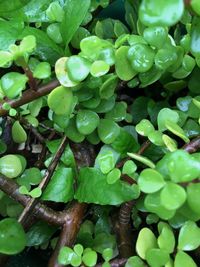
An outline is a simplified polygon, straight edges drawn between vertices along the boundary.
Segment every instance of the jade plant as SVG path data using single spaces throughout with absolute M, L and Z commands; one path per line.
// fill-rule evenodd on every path
M 2 0 L 0 4 L 0 267 L 7 264 L 18 254 L 28 255 L 30 249 L 45 255 L 48 260 L 42 266 L 56 267 L 67 266 L 110 267 L 114 266 L 137 267 L 194 267 L 199 265 L 200 259 L 200 85 L 200 0 L 126 0 L 122 1 L 102 0 L 34 0 L 28 1 L 12 0 L 8 1 Z M 121 15 L 116 15 L 119 8 Z

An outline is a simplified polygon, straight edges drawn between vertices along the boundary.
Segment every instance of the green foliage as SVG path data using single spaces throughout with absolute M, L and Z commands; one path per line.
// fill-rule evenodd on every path
M 74 247 L 63 246 L 59 253 L 58 264 L 74 266 L 94 266 L 101 262 L 103 267 L 111 267 L 111 261 L 122 256 L 120 240 L 123 230 L 122 223 L 118 222 L 118 210 L 125 216 L 123 203 L 134 201 L 134 206 L 127 216 L 131 218 L 130 225 L 133 229 L 132 250 L 136 252 L 128 258 L 124 266 L 177 267 L 183 266 L 194 267 L 198 265 L 199 259 L 198 251 L 200 236 L 199 222 L 200 218 L 200 155 L 199 151 L 200 119 L 200 5 L 198 0 L 185 1 L 181 0 L 127 0 L 123 1 L 95 0 L 37 0 L 9 1 L 1 0 L 0 5 L 0 149 L 0 170 L 2 181 L 13 182 L 8 179 L 15 179 L 18 189 L 10 187 L 5 190 L 5 182 L 1 182 L 0 189 L 0 252 L 10 255 L 19 253 L 26 247 L 54 248 L 58 232 L 58 224 L 55 228 L 41 221 L 34 223 L 26 234 L 17 220 L 22 212 L 22 206 L 15 200 L 16 196 L 21 199 L 37 198 L 38 205 L 49 203 L 56 210 L 66 209 L 74 202 L 89 203 L 88 211 L 80 225 L 80 230 L 75 241 Z M 52 166 L 50 162 L 58 151 L 63 136 L 67 136 L 68 143 L 50 180 L 43 190 L 39 184 Z M 120 3 L 120 14 L 125 13 L 121 19 L 113 10 L 112 16 L 107 13 Z M 34 210 L 36 219 L 39 212 Z

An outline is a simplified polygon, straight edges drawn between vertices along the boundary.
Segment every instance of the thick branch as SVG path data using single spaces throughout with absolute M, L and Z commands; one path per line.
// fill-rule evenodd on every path
M 83 203 L 74 202 L 72 206 L 68 211 L 67 209 L 66 219 L 61 232 L 60 236 L 53 254 L 50 259 L 48 266 L 49 267 L 59 267 L 64 266 L 59 264 L 57 260 L 60 249 L 64 246 L 69 246 L 69 247 L 73 246 L 77 235 L 84 216 L 85 211 L 87 207 L 87 204 Z
M 37 203 L 35 207 L 34 208 L 33 215 L 37 217 L 37 218 L 45 221 L 50 224 L 58 226 L 62 226 L 65 221 L 65 213 L 63 212 L 58 212 L 51 209 L 40 203 Z M 16 182 L 2 175 L 0 177 L 0 189 L 10 197 L 25 207 L 26 207 L 29 201 L 30 201 L 30 197 L 23 195 L 19 193 L 19 187 Z
M 183 149 L 189 153 L 193 153 L 197 152 L 200 148 L 200 136 L 197 137 L 191 141 L 187 144 L 183 146 Z
M 4 101 L 7 102 L 13 108 L 17 108 L 34 100 L 40 97 L 44 96 L 48 94 L 55 88 L 59 85 L 59 81 L 55 80 L 47 84 L 40 87 L 39 87 L 37 91 L 30 89 L 27 90 L 23 93 L 21 98 L 14 100 Z M 3 109 L 3 106 L 4 102 L 0 104 L 0 116 L 3 116 L 7 114 L 8 112 L 7 110 Z
M 62 154 L 63 153 L 67 143 L 67 137 L 65 136 L 62 141 L 59 147 L 57 152 L 54 156 L 52 160 L 46 173 L 46 174 L 41 182 L 38 187 L 43 191 L 46 187 L 52 176 L 59 161 Z M 34 207 L 38 201 L 38 200 L 33 198 L 31 199 L 30 199 L 27 205 L 20 216 L 18 221 L 23 224 L 26 220 L 26 219 L 34 208 Z

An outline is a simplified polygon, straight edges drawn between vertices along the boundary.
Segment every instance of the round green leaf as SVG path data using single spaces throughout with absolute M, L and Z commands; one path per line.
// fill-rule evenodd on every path
M 129 175 L 133 174 L 136 170 L 137 169 L 137 165 L 131 160 L 127 160 L 123 166 L 122 173 L 125 174 Z
M 160 191 L 150 194 L 148 194 L 145 198 L 144 204 L 146 209 L 151 212 L 153 212 L 157 214 L 160 218 L 166 220 L 170 219 L 174 216 L 175 212 L 174 210 L 170 210 L 166 209 L 163 205 L 161 205 L 160 195 Z
M 100 140 L 106 144 L 111 144 L 117 137 L 120 133 L 120 128 L 114 121 L 107 119 L 101 119 L 99 124 L 98 127 L 98 133 Z
M 172 110 L 168 108 L 164 108 L 159 111 L 157 119 L 158 123 L 158 127 L 160 131 L 163 131 L 167 129 L 165 124 L 166 124 L 167 121 L 171 121 L 172 122 L 177 123 L 179 119 L 179 116 L 177 112 Z
M 80 56 L 78 56 L 74 55 L 74 56 L 69 57 L 67 61 L 66 62 L 66 68 L 70 79 L 75 82 L 80 82 L 84 80 L 88 75 L 90 71 L 90 67 L 91 65 L 90 61 Z
M 74 249 L 74 252 L 79 256 L 81 256 L 83 253 L 84 248 L 83 247 L 81 244 L 76 244 L 73 249 Z
M 154 58 L 155 55 L 153 49 L 151 48 L 147 45 L 140 43 L 139 43 L 130 47 L 128 51 L 128 55 L 127 56 L 130 62 L 133 69 L 138 72 L 145 72 L 147 71 L 153 66 Z
M 117 50 L 115 55 L 116 59 L 115 67 L 117 75 L 121 80 L 128 81 L 132 79 L 137 73 L 131 66 L 131 64 L 127 57 L 129 48 L 128 46 L 122 46 Z
M 146 259 L 148 264 L 153 267 L 161 267 L 163 266 L 170 260 L 169 255 L 165 250 L 157 248 L 153 248 L 153 249 L 148 250 L 146 254 Z
M 97 254 L 96 252 L 91 250 L 92 251 L 89 251 L 83 254 L 82 260 L 85 265 L 89 267 L 95 266 L 97 262 Z
M 71 89 L 63 87 L 64 86 L 58 86 L 60 87 L 56 87 L 48 96 L 48 106 L 58 115 L 70 115 L 71 111 L 72 111 L 73 101 L 73 95 Z
M 124 120 L 126 117 L 127 112 L 126 114 L 127 104 L 124 102 L 117 102 L 113 108 L 112 110 L 107 113 L 106 114 L 105 118 L 108 119 L 112 119 L 117 122 Z
M 16 219 L 7 218 L 0 221 L 0 252 L 6 254 L 11 255 L 16 254 L 20 252 L 25 248 L 26 244 L 26 235 L 20 223 L 18 223 Z
M 18 176 L 19 176 L 23 169 L 23 167 L 21 161 L 19 157 L 15 155 L 6 155 L 1 158 L 0 159 L 0 172 L 4 175 L 9 178 L 14 178 Z
M 11 53 L 7 51 L 0 51 L 0 67 L 6 67 L 10 65 L 13 59 L 13 57 Z
M 27 136 L 26 132 L 20 124 L 19 121 L 15 121 L 12 127 L 12 137 L 14 142 L 17 143 L 21 143 L 26 142 L 27 138 Z
M 150 169 L 146 169 L 141 172 L 139 177 L 138 179 L 138 183 L 141 190 L 142 191 L 145 193 L 153 193 L 158 191 L 165 186 L 165 182 L 162 175 L 158 172 L 156 170 Z
M 114 169 L 110 172 L 108 173 L 107 178 L 107 183 L 109 184 L 113 184 L 118 180 L 120 179 L 121 175 L 121 171 L 118 169 L 116 168 Z
M 99 53 L 98 60 L 101 60 L 105 62 L 110 66 L 114 65 L 116 59 L 115 58 L 115 50 L 111 47 L 106 48 L 102 49 Z
M 200 200 L 200 184 L 198 183 L 192 184 L 192 183 L 187 186 L 187 202 L 189 206 L 195 213 L 200 214 L 200 204 L 199 206 Z
M 23 74 L 21 74 L 17 72 L 11 72 L 7 73 L 1 77 L 1 86 L 3 91 L 8 98 L 12 99 L 18 97 L 25 88 L 28 80 L 27 76 Z
M 147 136 L 152 132 L 155 130 L 154 127 L 150 121 L 146 119 L 141 120 L 138 124 L 137 124 L 135 128 L 136 130 L 140 135 Z
M 111 75 L 101 86 L 99 92 L 102 99 L 108 99 L 112 97 L 117 86 L 118 82 L 118 77 L 115 75 Z M 111 110 L 113 108 L 112 106 L 109 110 L 105 111 L 105 113 Z M 112 103 L 111 99 L 110 100 Z M 101 106 L 101 103 L 100 104 Z M 98 107 L 97 108 L 98 110 Z
M 91 134 L 97 127 L 99 123 L 99 116 L 94 112 L 90 110 L 79 110 L 76 117 L 76 123 L 78 131 L 82 134 L 85 135 Z
M 85 138 L 85 136 L 78 131 L 76 124 L 75 118 L 72 119 L 71 118 L 67 127 L 66 129 L 65 127 L 65 133 L 68 138 L 74 142 L 78 143 L 83 141 Z
M 161 222 L 158 224 L 158 228 L 162 228 L 160 229 L 159 230 L 160 234 L 157 240 L 159 248 L 160 248 L 164 250 L 170 254 L 171 253 L 174 251 L 175 243 L 175 237 L 173 232 L 171 228 L 168 224 L 165 224 Z
M 134 257 L 130 257 L 127 262 L 126 261 L 125 267 L 134 267 L 132 266 L 137 267 L 144 267 L 145 265 L 143 261 L 137 256 L 132 256 Z
M 149 27 L 144 30 L 143 34 L 144 38 L 151 46 L 155 46 L 157 48 L 162 48 L 162 47 L 165 43 L 166 42 L 168 33 L 166 28 L 161 26 L 152 26 L 154 27 Z
M 200 16 L 200 2 L 197 0 L 192 0 L 190 3 L 191 6 L 194 11 Z
M 136 244 L 136 249 L 137 253 L 142 259 L 146 259 L 148 250 L 152 249 L 157 247 L 157 241 L 155 236 L 153 232 L 148 228 L 143 228 L 139 233 Z
M 190 267 L 197 267 L 197 265 L 194 261 L 191 256 L 190 256 L 184 252 L 182 251 L 178 251 L 178 253 L 177 253 L 175 258 L 174 267 L 181 267 L 185 266 Z
M 171 0 L 167 1 L 163 0 L 152 0 L 154 1 L 148 0 L 143 0 L 140 6 L 139 13 L 139 17 L 142 23 L 147 26 L 155 26 L 153 25 L 162 26 L 171 26 L 177 23 L 181 18 L 183 14 L 184 10 L 184 4 L 183 0 Z
M 57 61 L 55 65 L 55 70 L 56 76 L 60 83 L 62 85 L 66 87 L 73 87 L 77 85 L 78 83 L 74 81 L 72 81 L 69 77 L 66 67 L 66 62 L 67 64 L 68 59 L 67 57 L 63 57 L 58 60 Z
M 178 208 L 182 206 L 186 199 L 186 193 L 184 189 L 180 186 L 174 183 L 170 182 L 169 181 L 163 189 L 162 188 L 161 194 L 160 196 L 162 205 L 167 209 L 172 210 L 178 209 Z
M 59 2 L 57 1 L 52 2 L 50 5 L 49 4 L 47 11 L 46 9 L 46 14 L 50 21 L 56 21 L 61 22 L 63 18 L 64 14 L 64 11 L 62 7 L 61 7 Z
M 63 42 L 63 41 L 60 31 L 60 24 L 58 23 L 53 23 L 51 24 L 47 27 L 46 31 L 48 35 L 55 43 L 59 44 Z
M 200 173 L 200 165 L 198 160 L 191 155 L 186 152 L 186 151 L 182 150 L 178 150 L 167 154 L 157 163 L 156 168 L 163 176 L 169 178 L 176 183 L 183 182 L 188 182 L 199 177 Z
M 176 50 L 173 48 L 164 48 L 159 50 L 155 56 L 155 64 L 159 69 L 164 70 L 168 69 L 171 66 L 176 63 L 178 56 L 177 58 Z
M 49 77 L 50 77 L 51 73 L 51 67 L 49 63 L 47 62 L 42 62 L 38 64 L 35 69 L 33 73 L 33 76 L 36 78 L 41 79 L 45 79 Z
M 163 136 L 162 132 L 158 131 L 153 131 L 148 134 L 148 138 L 151 142 L 157 146 L 163 146 L 164 144 L 162 137 Z
M 20 50 L 23 54 L 28 53 L 32 53 L 36 47 L 36 37 L 33 35 L 29 35 L 25 37 L 24 37 L 21 42 L 20 45 Z
M 195 249 L 200 246 L 200 230 L 195 222 L 191 221 L 187 221 L 181 228 L 178 239 L 178 249 L 180 249 L 186 251 L 190 251 Z
M 101 60 L 98 60 L 94 62 L 91 66 L 90 72 L 92 76 L 97 77 L 103 76 L 104 75 L 108 72 L 110 67 L 109 64 L 108 65 L 105 61 Z
M 74 252 L 71 248 L 67 247 L 62 247 L 59 253 L 58 257 L 58 261 L 60 264 L 67 265 L 71 263 L 72 258 L 75 253 Z
M 103 258 L 106 262 L 111 260 L 113 256 L 113 249 L 111 248 L 107 248 L 103 250 L 102 256 Z

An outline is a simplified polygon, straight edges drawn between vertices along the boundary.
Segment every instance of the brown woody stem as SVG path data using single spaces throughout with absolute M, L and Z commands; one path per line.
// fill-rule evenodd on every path
M 40 97 L 44 96 L 48 94 L 55 88 L 59 85 L 59 81 L 55 80 L 51 82 L 38 88 L 38 90 L 36 91 L 29 89 L 27 90 L 23 93 L 21 98 L 14 100 L 5 101 L 0 104 L 0 116 L 5 116 L 8 112 L 8 110 L 3 109 L 3 105 L 6 101 L 12 108 L 17 108 L 34 100 Z
M 40 203 L 37 203 L 33 211 L 33 215 L 39 219 L 43 220 L 49 223 L 50 224 L 58 226 L 62 226 L 65 221 L 65 216 L 64 212 L 61 212 L 55 211 Z M 30 197 L 28 196 L 23 195 L 19 193 L 19 187 L 16 182 L 2 175 L 0 177 L 0 189 L 10 197 L 19 203 L 23 206 L 26 207 L 30 200 Z
M 189 153 L 193 153 L 197 152 L 200 148 L 200 136 L 197 137 L 191 141 L 187 144 L 183 146 L 183 149 Z
M 67 212 L 65 219 L 65 223 L 63 225 L 61 233 L 55 249 L 54 252 L 51 257 L 49 262 L 48 267 L 59 267 L 64 266 L 58 263 L 58 257 L 60 250 L 63 246 L 69 246 L 69 247 L 73 246 L 81 224 L 84 216 L 85 211 L 87 207 L 87 204 L 83 203 L 74 202 L 71 207 Z
M 46 173 L 46 174 L 41 182 L 38 187 L 43 191 L 46 187 L 52 176 L 54 172 L 62 154 L 63 153 L 67 143 L 67 137 L 65 136 L 62 141 L 59 147 L 57 152 L 54 156 Z M 27 205 L 20 216 L 18 221 L 23 224 L 26 220 L 30 213 L 34 208 L 34 207 L 38 201 L 38 200 L 33 198 L 31 199 L 30 199 Z

